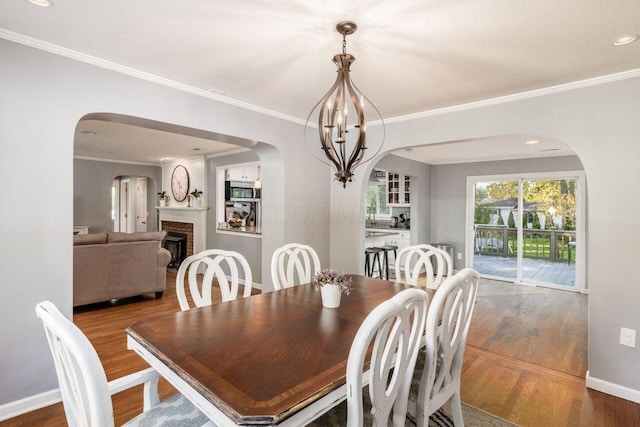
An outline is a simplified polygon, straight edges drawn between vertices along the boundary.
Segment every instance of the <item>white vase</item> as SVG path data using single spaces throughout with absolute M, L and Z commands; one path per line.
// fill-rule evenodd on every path
M 164 207 L 166 206 L 166 202 L 165 199 L 159 199 L 159 206 Z
M 340 285 L 332 284 L 326 284 L 320 287 L 323 306 L 327 308 L 335 308 L 339 307 L 341 302 L 342 288 Z

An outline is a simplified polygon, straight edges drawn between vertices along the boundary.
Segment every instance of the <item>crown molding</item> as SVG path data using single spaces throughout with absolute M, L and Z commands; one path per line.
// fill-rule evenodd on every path
M 384 119 L 385 123 L 401 122 L 445 114 L 464 111 L 473 109 L 518 101 L 558 93 L 625 80 L 640 77 L 640 68 L 626 71 L 573 82 L 504 96 L 463 104 L 430 110 L 422 112 L 416 113 Z M 379 124 L 379 121 L 371 124 Z
M 251 149 L 247 148 L 240 148 L 235 150 L 219 153 L 217 153 L 209 154 L 205 156 L 207 159 L 220 157 L 224 157 L 228 156 L 242 153 L 252 151 Z
M 295 117 L 214 93 L 155 75 L 138 70 L 76 51 L 6 30 L 0 28 L 0 38 L 20 44 L 38 49 L 99 67 L 168 87 L 223 103 L 270 116 L 295 123 L 304 125 L 305 121 Z
M 98 158 L 82 156 L 73 156 L 74 160 L 85 160 L 103 162 L 113 163 L 128 164 L 146 166 L 158 167 L 162 167 L 164 165 L 161 163 L 156 163 L 158 164 L 130 161 L 119 160 L 103 158 Z
M 33 38 L 9 31 L 0 28 L 0 38 L 76 60 L 127 75 L 230 105 L 267 115 L 298 124 L 305 125 L 307 121 L 298 118 L 194 87 L 105 60 Z M 501 104 L 584 88 L 634 78 L 640 77 L 640 68 L 573 82 L 504 96 L 441 108 L 384 119 L 384 123 L 390 123 L 407 121 Z M 369 122 L 369 126 L 379 125 L 383 123 L 380 120 Z

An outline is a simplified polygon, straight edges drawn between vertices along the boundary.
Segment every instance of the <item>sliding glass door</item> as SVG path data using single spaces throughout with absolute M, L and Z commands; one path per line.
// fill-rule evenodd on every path
M 479 181 L 474 184 L 474 232 L 473 241 L 474 249 L 473 268 L 486 276 L 495 277 L 515 281 L 517 277 L 517 231 L 514 221 L 518 214 L 518 180 L 506 180 L 504 181 Z
M 467 249 L 470 265 L 484 277 L 510 281 L 515 283 L 532 284 L 571 290 L 581 290 L 581 276 L 579 269 L 584 251 L 581 217 L 581 175 L 551 176 L 528 175 L 524 176 L 474 177 L 469 179 L 469 193 L 468 226 L 471 231 Z

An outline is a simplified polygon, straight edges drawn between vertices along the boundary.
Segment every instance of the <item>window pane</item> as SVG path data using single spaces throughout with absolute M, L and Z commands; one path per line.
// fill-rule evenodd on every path
M 367 197 L 365 207 L 365 214 L 389 214 L 389 209 L 387 205 L 386 194 L 386 188 L 385 184 L 369 184 L 367 191 Z
M 378 186 L 377 184 L 378 192 L 378 214 L 389 214 L 389 209 L 387 205 L 386 188 L 387 187 L 383 184 L 379 184 Z

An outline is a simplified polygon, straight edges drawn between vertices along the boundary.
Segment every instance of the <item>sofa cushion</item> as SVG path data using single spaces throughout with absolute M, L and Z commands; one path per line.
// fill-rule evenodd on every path
M 112 232 L 108 233 L 108 243 L 117 243 L 139 241 L 162 241 L 166 235 L 166 231 L 159 231 L 157 232 L 144 232 L 132 233 L 130 234 L 126 233 Z
M 91 234 L 73 235 L 73 244 L 76 245 L 103 244 L 107 243 L 107 234 L 105 231 L 100 233 Z
M 170 255 L 166 249 L 159 247 L 159 241 L 143 241 L 111 243 L 96 245 L 78 245 L 73 248 L 73 305 L 77 306 L 106 301 L 116 298 L 124 298 L 154 292 L 163 292 L 166 288 L 166 266 L 170 259 Z M 163 263 L 159 262 L 159 258 L 164 259 Z

